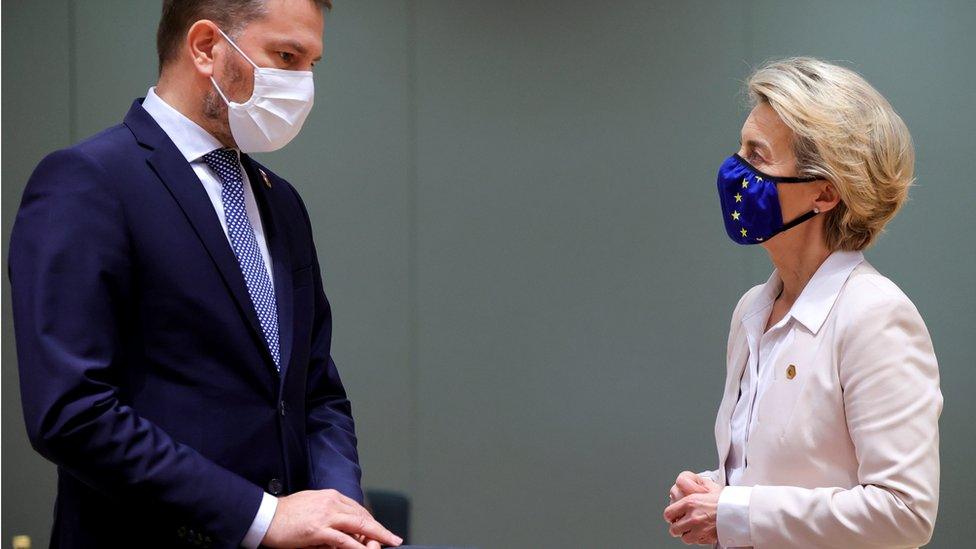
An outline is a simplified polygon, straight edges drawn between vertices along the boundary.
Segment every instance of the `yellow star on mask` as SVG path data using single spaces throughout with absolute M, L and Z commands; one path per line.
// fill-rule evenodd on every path
M 742 201 L 742 195 L 737 193 L 734 197 L 737 203 Z
M 762 182 L 763 180 L 762 178 L 757 176 L 756 178 L 757 182 Z
M 739 220 L 740 214 L 738 211 L 734 211 L 731 215 L 732 219 L 735 220 Z
M 744 228 L 740 231 L 743 237 L 747 237 L 747 230 Z
M 742 184 L 742 188 L 748 188 L 748 181 L 747 179 L 743 179 Z

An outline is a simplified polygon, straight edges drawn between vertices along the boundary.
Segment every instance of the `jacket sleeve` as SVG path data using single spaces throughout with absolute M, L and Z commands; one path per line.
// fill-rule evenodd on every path
M 811 489 L 782 486 L 754 486 L 749 519 L 755 547 L 917 547 L 930 541 L 938 508 L 939 458 L 938 420 L 943 404 L 936 359 L 929 335 L 916 309 L 904 296 L 858 310 L 837 340 L 836 355 L 849 433 L 857 455 L 859 485 L 849 489 L 827 487 Z
M 111 190 L 108 174 L 92 157 L 71 149 L 54 153 L 40 163 L 27 185 L 11 236 L 9 266 L 23 408 L 28 435 L 35 450 L 67 472 L 109 497 L 184 520 L 213 538 L 216 546 L 237 546 L 255 515 L 263 490 L 175 440 L 124 402 L 120 394 L 125 311 L 128 307 L 131 260 L 126 220 L 119 198 Z
M 309 466 L 311 489 L 334 489 L 362 504 L 364 499 L 361 487 L 361 469 L 359 463 L 354 421 L 350 404 L 336 366 L 331 356 L 332 318 L 330 305 L 324 292 L 319 262 L 313 243 L 312 248 L 314 311 L 310 357 L 307 384 L 307 417 L 306 424 L 309 453 Z M 295 196 L 304 214 L 310 243 L 312 239 L 311 223 L 305 207 L 296 191 Z

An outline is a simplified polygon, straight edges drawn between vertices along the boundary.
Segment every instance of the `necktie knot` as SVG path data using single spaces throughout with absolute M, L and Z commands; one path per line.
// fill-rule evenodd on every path
M 216 149 L 204 155 L 203 159 L 207 164 L 219 177 L 224 184 L 234 183 L 235 184 L 242 184 L 243 180 L 239 161 L 237 151 L 233 149 L 224 148 L 220 149 Z

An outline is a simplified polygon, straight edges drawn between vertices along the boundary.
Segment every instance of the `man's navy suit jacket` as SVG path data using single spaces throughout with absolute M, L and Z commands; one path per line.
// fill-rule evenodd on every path
M 9 267 L 23 406 L 28 434 L 35 449 L 58 466 L 58 491 L 52 536 L 53 547 L 239 546 L 259 507 L 264 491 L 282 495 L 305 489 L 332 488 L 362 502 L 356 440 L 350 406 L 331 356 L 331 312 L 323 288 L 307 212 L 294 187 L 245 155 L 241 157 L 258 204 L 272 261 L 280 331 L 280 374 L 268 350 L 236 258 L 203 185 L 175 145 L 136 100 L 122 124 L 43 159 L 28 182 L 11 237 Z

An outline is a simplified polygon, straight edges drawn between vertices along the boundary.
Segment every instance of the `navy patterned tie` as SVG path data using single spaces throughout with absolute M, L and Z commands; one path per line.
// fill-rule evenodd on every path
M 229 239 L 237 259 L 269 349 L 274 360 L 276 368 L 280 368 L 279 341 L 276 300 L 273 286 L 259 247 L 251 224 L 246 212 L 244 197 L 244 181 L 237 151 L 233 149 L 217 149 L 204 155 L 203 159 L 223 182 L 221 195 Z

